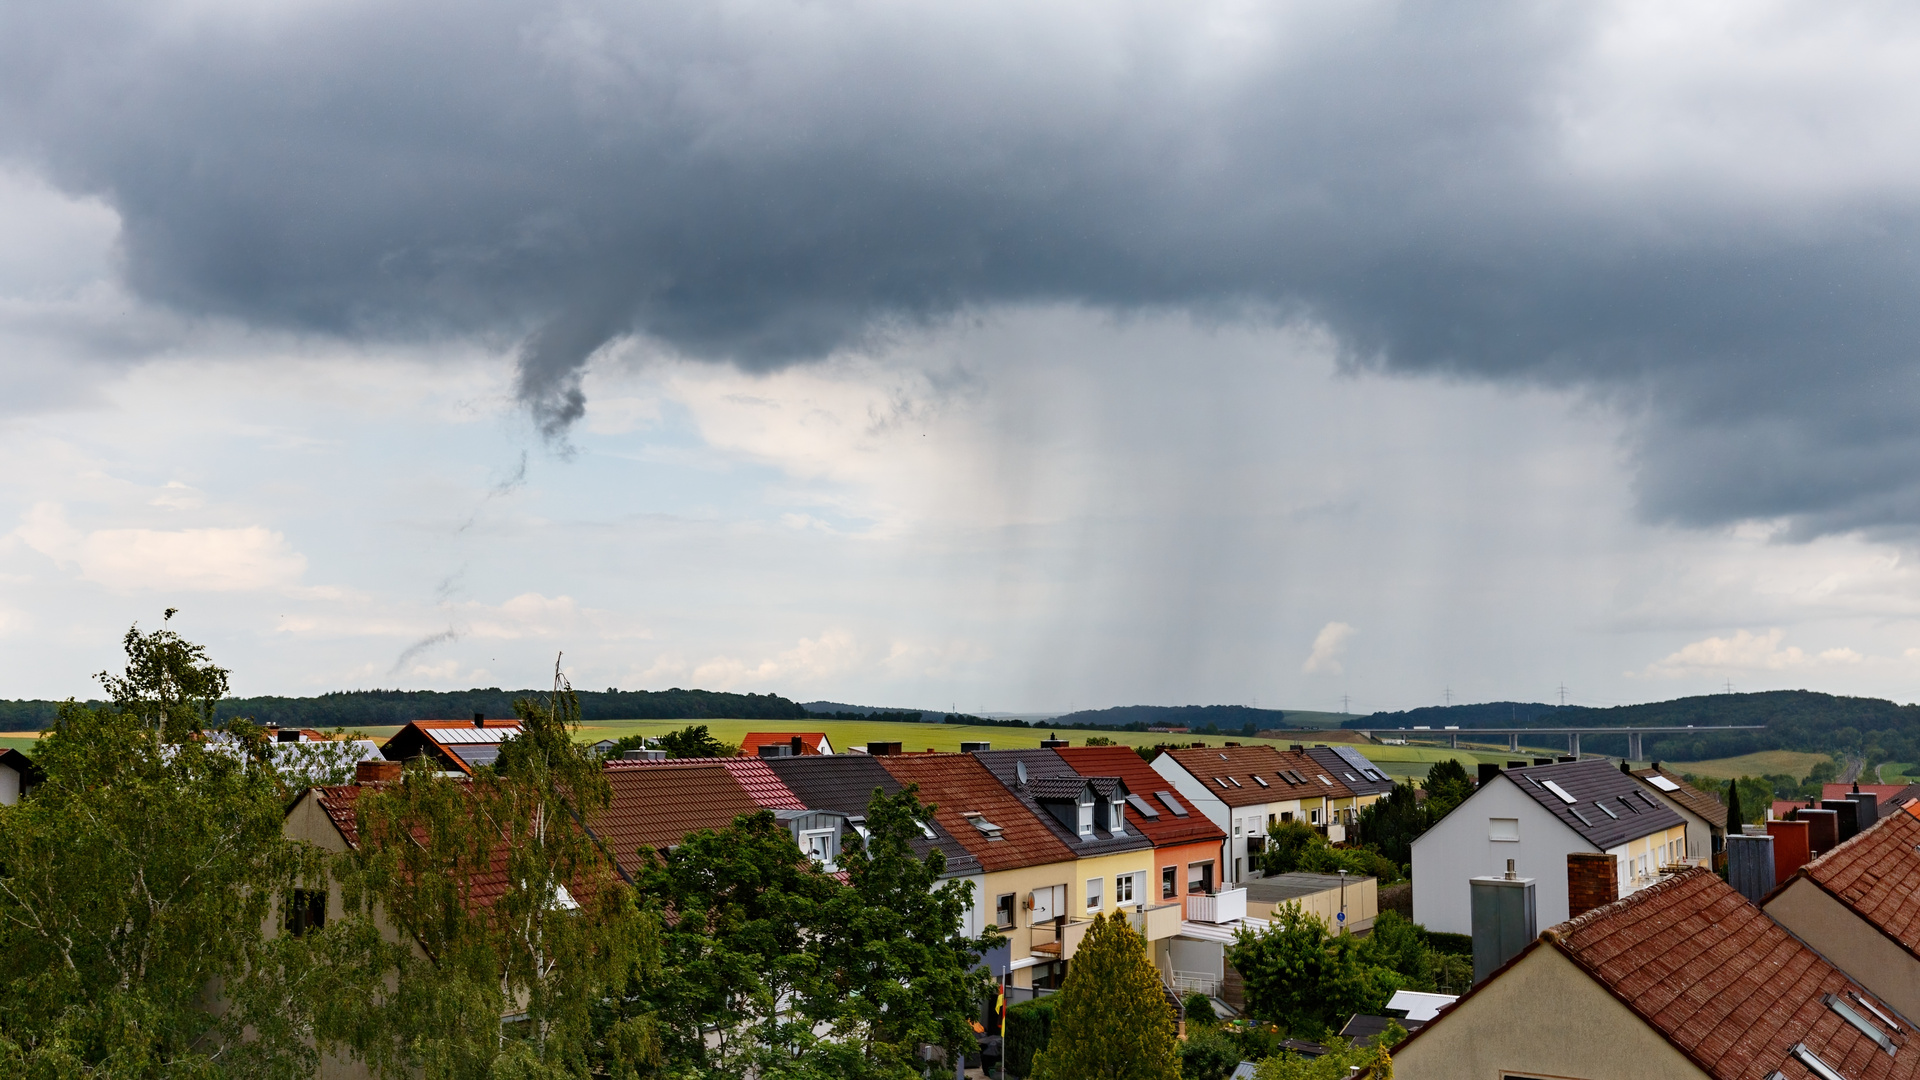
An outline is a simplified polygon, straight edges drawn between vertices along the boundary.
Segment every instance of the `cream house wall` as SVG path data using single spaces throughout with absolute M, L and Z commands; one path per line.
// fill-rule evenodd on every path
M 1234 807 L 1227 805 L 1205 781 L 1196 777 L 1168 754 L 1162 754 L 1151 764 L 1155 771 L 1170 782 L 1175 792 L 1228 835 L 1217 879 L 1220 884 L 1230 884 L 1259 874 L 1250 868 L 1246 841 L 1251 838 L 1264 838 L 1267 824 L 1284 820 L 1283 814 L 1313 824 L 1326 824 L 1329 813 L 1328 800 L 1324 797 L 1285 799 Z
M 1797 876 L 1766 900 L 1763 911 L 1835 966 L 1842 969 L 1909 1018 L 1920 1016 L 1920 960 L 1808 878 Z
M 1709 1075 L 1557 949 L 1540 943 L 1510 968 L 1461 1001 L 1393 1053 L 1394 1080 L 1496 1080 L 1507 1077 L 1550 1077 L 1556 1080 L 1691 1080 Z
M 1029 896 L 1035 890 L 1063 886 L 1069 891 L 1069 913 L 1072 909 L 1072 894 L 1076 886 L 1083 887 L 1077 878 L 1075 862 L 1063 861 L 989 872 L 983 874 L 984 888 L 981 905 L 987 919 L 995 918 L 998 896 L 1013 894 L 1015 926 L 1011 929 L 1002 927 L 1001 932 L 1008 939 L 1010 963 L 1019 964 L 1032 959 L 1031 911 L 1025 906 Z M 1013 971 L 1009 979 L 1013 986 L 1031 987 L 1031 972 L 1024 966 Z
M 1619 862 L 1617 878 L 1620 893 L 1623 897 L 1660 881 L 1659 868 L 1676 856 L 1684 858 L 1687 848 L 1687 831 L 1684 823 L 1609 849 Z

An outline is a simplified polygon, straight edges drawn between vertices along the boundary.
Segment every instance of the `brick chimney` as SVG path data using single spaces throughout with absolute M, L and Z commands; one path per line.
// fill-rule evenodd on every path
M 1567 855 L 1567 866 L 1569 893 L 1569 918 L 1576 917 L 1588 911 L 1610 904 L 1619 898 L 1617 882 L 1617 862 L 1614 856 L 1604 853 L 1588 853 L 1574 852 Z
M 356 765 L 355 782 L 359 784 L 394 781 L 400 779 L 404 763 L 398 761 L 376 760 L 363 760 Z

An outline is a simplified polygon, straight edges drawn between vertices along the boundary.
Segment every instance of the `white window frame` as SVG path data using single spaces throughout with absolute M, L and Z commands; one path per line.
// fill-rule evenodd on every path
M 1136 875 L 1130 874 L 1124 874 L 1115 876 L 1115 890 L 1114 901 L 1116 905 L 1135 903 L 1138 892 L 1135 879 Z
M 1104 877 L 1089 877 L 1086 884 L 1086 910 L 1091 911 L 1103 908 L 1104 904 Z
M 832 856 L 834 828 L 803 830 L 800 836 L 801 847 L 804 852 L 819 865 L 828 870 L 835 870 L 835 861 Z M 813 847 L 815 841 L 821 841 L 821 851 L 816 852 Z
M 1084 797 L 1078 804 L 1078 835 L 1083 836 L 1091 836 L 1094 830 L 1094 800 L 1090 797 Z

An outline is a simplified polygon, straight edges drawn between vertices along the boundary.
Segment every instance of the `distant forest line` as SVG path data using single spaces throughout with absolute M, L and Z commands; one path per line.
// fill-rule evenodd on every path
M 1764 731 L 1711 733 L 1693 732 L 1646 738 L 1642 751 L 1646 757 L 1681 761 L 1714 759 L 1770 750 L 1856 753 L 1866 758 L 1869 766 L 1883 761 L 1920 762 L 1920 705 L 1901 705 L 1888 700 L 1794 690 L 1687 697 L 1670 701 L 1602 708 L 1514 702 L 1497 702 L 1378 713 L 1344 722 L 1346 729 L 1370 729 L 1459 726 L 1463 732 L 1476 728 L 1598 726 L 1766 726 Z M 1582 735 L 1582 751 L 1624 755 L 1626 736 Z
M 514 699 L 544 697 L 547 691 L 491 688 L 456 691 L 357 690 L 333 692 L 311 697 L 274 696 L 224 699 L 216 708 L 220 718 L 247 717 L 260 724 L 328 730 L 397 726 L 421 719 L 467 719 L 477 712 L 496 718 L 512 717 Z M 664 691 L 577 691 L 583 720 L 648 719 L 673 720 L 732 719 L 803 720 L 810 715 L 800 704 L 774 694 L 739 694 L 674 688 Z M 53 723 L 60 703 L 52 701 L 0 701 L 0 731 L 40 730 Z

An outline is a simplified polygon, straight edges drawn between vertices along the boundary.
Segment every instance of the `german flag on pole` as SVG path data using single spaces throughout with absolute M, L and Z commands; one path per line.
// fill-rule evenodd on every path
M 996 1014 L 999 1020 L 1000 1034 L 1004 1039 L 1006 1030 L 1006 1004 L 1005 981 L 1003 976 L 999 987 L 996 1004 Z

